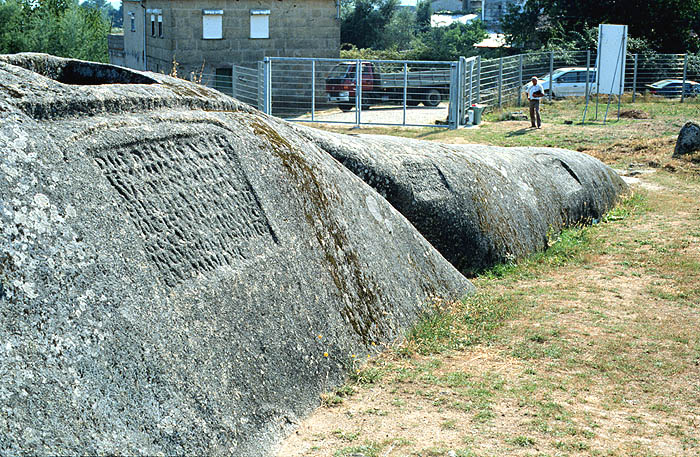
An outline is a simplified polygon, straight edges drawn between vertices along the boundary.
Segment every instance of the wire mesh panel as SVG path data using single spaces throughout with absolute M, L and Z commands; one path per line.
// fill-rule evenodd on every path
M 271 114 L 291 120 L 310 122 L 393 125 L 447 125 L 451 83 L 451 62 L 429 62 L 407 61 L 278 58 L 267 58 L 269 77 Z
M 262 89 L 259 72 L 256 68 L 252 68 L 234 65 L 232 67 L 224 68 L 218 68 L 215 74 L 201 74 L 198 79 L 201 78 L 200 83 L 206 86 L 211 87 L 225 94 L 233 97 L 258 109 L 262 109 L 261 98 L 261 89 Z
M 260 84 L 260 75 L 258 69 L 239 66 L 234 65 L 232 69 L 232 96 L 241 101 L 249 104 L 259 109 L 262 109 L 262 102 L 261 98 L 262 92 Z
M 269 58 L 254 68 L 235 66 L 217 69 L 215 74 L 200 75 L 200 82 L 277 116 L 302 122 L 424 126 L 465 124 L 468 107 L 476 103 L 492 107 L 521 106 L 527 103 L 524 91 L 532 76 L 538 76 L 548 96 L 557 97 L 583 96 L 596 93 L 596 51 L 576 51 L 538 52 L 492 59 L 462 58 L 457 62 L 322 59 L 302 58 Z M 692 55 L 651 53 L 647 54 L 627 54 L 623 90 L 634 95 L 643 94 L 662 98 L 700 103 L 700 57 Z M 456 103 L 456 108 L 450 110 L 450 103 Z

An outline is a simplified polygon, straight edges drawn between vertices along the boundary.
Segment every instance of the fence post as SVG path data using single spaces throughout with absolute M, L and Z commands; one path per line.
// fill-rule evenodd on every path
M 272 107 L 271 80 L 271 61 L 269 57 L 265 57 L 263 62 L 264 74 L 264 81 L 263 104 L 263 112 L 271 116 Z
M 590 98 L 590 50 L 586 50 L 586 79 L 585 100 L 585 104 L 584 111 L 582 119 L 582 125 L 584 125 L 586 120 L 587 110 Z
M 552 100 L 552 96 L 554 83 L 552 76 L 554 69 L 554 52 L 550 50 L 550 56 L 549 69 L 550 67 L 549 76 L 550 88 L 548 96 L 548 100 L 550 101 Z
M 466 116 L 466 62 L 467 62 L 465 57 L 461 56 L 458 62 L 458 72 L 457 76 L 458 80 L 458 104 L 456 112 L 457 114 L 456 126 L 464 125 L 464 121 Z
M 474 102 L 473 88 L 474 84 L 474 75 L 475 61 L 473 58 L 470 60 L 469 81 L 469 94 L 468 105 L 467 110 Z
M 459 86 L 459 75 L 460 61 L 456 62 L 452 62 L 450 66 L 450 98 L 448 120 L 449 129 L 452 130 L 457 129 L 459 122 L 459 105 L 460 101 Z
M 404 75 L 403 82 L 403 121 L 402 125 L 406 126 L 406 119 L 407 99 L 407 95 L 408 97 L 407 90 L 408 83 L 407 68 L 407 64 L 405 61 L 403 64 L 403 71 Z
M 684 101 L 684 98 L 686 85 L 687 75 L 687 65 L 688 55 L 684 53 L 683 74 L 683 82 L 681 90 L 681 103 L 685 102 Z
M 256 84 L 257 88 L 257 109 L 264 112 L 264 99 L 265 82 L 264 73 L 264 65 L 263 61 L 258 61 L 257 64 L 258 68 Z
M 634 60 L 633 81 L 633 92 L 632 103 L 634 103 L 636 99 L 636 93 L 638 65 L 638 54 L 634 54 Z
M 498 86 L 498 105 L 500 109 L 502 106 L 502 97 L 503 75 L 503 57 L 500 57 L 499 62 Z
M 312 79 L 312 97 L 311 116 L 311 120 L 314 121 L 315 119 L 315 105 L 316 81 L 315 76 L 316 78 L 316 70 L 315 66 L 316 62 L 317 61 L 313 60 L 311 62 L 312 69 L 311 67 Z
M 520 107 L 522 103 L 522 90 L 521 86 L 523 85 L 523 54 L 519 54 L 519 75 L 518 86 L 517 88 L 518 92 L 517 101 L 518 107 Z
M 476 98 L 476 102 L 478 105 L 481 101 L 481 93 L 480 89 L 481 85 L 481 56 L 477 56 L 477 81 Z
M 359 127 L 361 120 L 361 114 L 360 116 L 362 97 L 362 64 L 360 58 L 356 62 L 356 80 L 355 84 L 356 100 L 356 126 Z

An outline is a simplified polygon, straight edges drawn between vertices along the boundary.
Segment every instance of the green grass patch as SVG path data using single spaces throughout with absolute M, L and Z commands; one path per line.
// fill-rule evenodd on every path
M 516 303 L 505 297 L 495 297 L 488 294 L 477 292 L 459 302 L 432 306 L 407 333 L 407 343 L 398 351 L 404 355 L 415 353 L 423 355 L 439 353 L 449 350 L 460 350 L 484 341 L 492 335 L 494 330 L 501 326 L 504 320 L 511 316 L 516 308 Z
M 365 457 L 378 457 L 381 449 L 378 443 L 367 443 L 360 446 L 356 446 L 346 447 L 336 451 L 334 454 L 334 457 L 356 457 L 357 455 L 361 455 Z
M 520 435 L 508 441 L 510 443 L 517 446 L 522 447 L 531 447 L 535 445 L 535 440 L 532 438 L 522 435 Z

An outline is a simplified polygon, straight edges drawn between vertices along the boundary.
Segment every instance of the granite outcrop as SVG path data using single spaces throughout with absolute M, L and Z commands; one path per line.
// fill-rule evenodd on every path
M 371 188 L 294 127 L 264 115 L 213 90 L 166 76 L 38 54 L 0 56 L 0 269 L 0 455 L 269 455 L 278 439 L 318 403 L 319 394 L 341 383 L 352 361 L 399 337 L 434 298 L 459 299 L 472 291 L 472 285 L 430 245 L 406 219 Z
M 595 158 L 576 151 L 544 147 L 503 147 L 472 144 L 452 145 L 395 137 L 372 135 L 342 135 L 296 125 L 300 133 L 334 157 L 375 189 L 398 210 L 459 270 L 468 274 L 545 249 L 557 236 L 563 228 L 594 222 L 615 205 L 621 195 L 628 191 L 628 186 L 613 170 Z

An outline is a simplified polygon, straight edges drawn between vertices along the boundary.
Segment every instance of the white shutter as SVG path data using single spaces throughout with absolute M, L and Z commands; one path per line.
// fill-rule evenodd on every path
M 270 10 L 250 10 L 250 39 L 266 39 L 270 37 L 269 32 L 269 20 Z
M 203 20 L 203 39 L 223 39 L 222 28 L 222 20 L 223 16 L 220 14 L 206 14 L 202 16 Z

